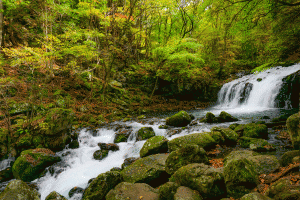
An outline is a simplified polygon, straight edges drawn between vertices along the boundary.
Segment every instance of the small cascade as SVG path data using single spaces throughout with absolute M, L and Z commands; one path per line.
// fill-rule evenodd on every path
M 300 64 L 289 67 L 277 67 L 255 74 L 251 74 L 235 80 L 228 83 L 224 84 L 218 94 L 218 108 L 229 109 L 240 108 L 246 111 L 274 108 L 278 107 L 277 101 L 281 88 L 283 84 L 283 79 L 288 76 L 300 70 Z M 289 98 L 287 98 L 284 107 L 287 108 L 291 107 L 291 102 Z M 290 95 L 285 95 L 288 97 Z

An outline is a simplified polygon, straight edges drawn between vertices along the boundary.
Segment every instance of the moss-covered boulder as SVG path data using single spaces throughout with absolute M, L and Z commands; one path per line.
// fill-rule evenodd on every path
M 280 159 L 280 162 L 281 166 L 285 167 L 286 166 L 287 166 L 292 163 L 293 163 L 293 158 L 300 156 L 300 150 L 292 150 L 294 151 L 289 151 L 284 153 Z
M 250 161 L 246 158 L 242 158 L 234 160 L 233 160 L 224 167 L 224 175 L 228 196 L 236 198 L 239 198 L 250 192 L 253 188 L 254 189 L 259 182 L 258 179 L 258 174 L 255 169 L 256 165 L 252 162 Z
M 168 150 L 168 144 L 167 146 L 168 140 L 163 136 L 155 136 L 153 137 L 152 137 L 145 142 L 141 150 L 140 151 L 140 158 L 145 157 L 149 155 L 161 153 L 166 153 Z
M 238 123 L 234 123 L 230 125 L 229 128 L 233 130 L 239 125 Z
M 217 123 L 218 122 L 218 118 L 212 113 L 211 112 L 207 112 L 205 118 L 199 121 L 202 122 L 213 123 Z
M 135 183 L 146 183 L 154 187 L 155 187 L 164 183 L 168 180 L 169 176 L 165 171 L 165 163 L 168 156 L 168 154 L 154 154 L 156 155 L 151 155 L 137 160 L 133 163 L 125 168 L 121 171 L 121 174 L 126 182 Z
M 224 144 L 225 143 L 225 139 L 220 131 L 212 131 L 208 134 L 216 141 L 216 143 L 220 144 Z
M 294 149 L 299 150 L 300 150 L 300 112 L 292 115 L 287 119 L 286 123 L 290 137 L 291 137 L 292 143 L 294 147 Z
M 180 186 L 177 183 L 173 182 L 168 182 L 160 186 L 159 187 L 159 196 L 160 200 L 173 200 L 174 198 L 175 192 L 176 194 L 177 188 Z
M 20 152 L 27 149 L 34 148 L 33 143 L 33 138 L 32 134 L 28 133 L 26 134 L 25 134 L 19 137 L 18 141 L 16 143 L 16 147 L 18 151 L 19 152 Z
M 291 177 L 287 178 L 283 178 L 278 180 L 274 183 L 268 187 L 267 191 L 265 193 L 267 196 L 276 200 L 285 200 L 296 199 L 300 199 L 300 189 L 299 185 L 293 186 L 291 184 Z
M 82 200 L 93 200 L 104 199 L 108 192 L 112 189 L 123 180 L 122 177 L 119 172 L 115 171 L 108 171 L 110 172 L 103 173 L 97 176 L 89 185 L 85 190 L 83 196 Z
M 177 189 L 177 190 L 174 196 L 174 200 L 201 200 L 203 199 L 200 195 L 198 191 L 190 189 L 189 187 L 181 186 Z
M 249 148 L 254 151 L 261 152 L 268 151 L 272 151 L 276 150 L 274 146 L 271 144 L 266 141 L 268 140 L 256 138 L 244 137 L 244 136 L 240 138 L 238 142 L 241 146 L 241 147 L 245 148 Z
M 183 127 L 188 125 L 192 120 L 189 114 L 185 111 L 182 111 L 178 112 L 178 113 L 167 118 L 166 119 L 166 125 L 178 127 Z
M 134 183 L 122 182 L 117 185 L 114 189 L 110 190 L 105 199 L 108 200 L 123 200 L 130 199 L 135 200 L 133 199 L 139 200 L 137 199 L 150 200 L 159 200 L 159 195 L 154 188 L 144 183 Z
M 268 129 L 266 125 L 262 124 L 249 123 L 251 124 L 246 124 L 244 128 L 243 135 L 243 136 L 255 138 L 263 138 L 267 139 L 268 137 Z
M 6 187 L 2 193 L 0 193 L 0 200 L 40 200 L 40 194 L 34 189 L 30 188 L 27 184 L 20 180 L 12 180 Z
M 223 128 L 217 127 L 213 127 L 211 130 L 211 135 L 214 135 L 214 132 L 220 132 L 222 135 L 224 139 L 224 144 L 229 145 L 231 145 L 236 144 L 239 137 L 239 135 L 233 130 L 229 128 Z
M 156 135 L 155 134 L 155 133 L 152 127 L 143 127 L 139 129 L 137 133 L 137 141 L 147 140 L 148 139 Z
M 239 124 L 239 125 L 235 127 L 234 131 L 240 136 L 243 136 L 243 133 L 245 128 L 245 124 Z
M 167 173 L 172 174 L 176 172 L 180 167 L 193 163 L 200 163 L 209 164 L 209 161 L 207 156 L 205 150 L 197 145 L 191 144 L 189 144 L 175 151 L 171 152 L 166 161 L 166 165 L 165 169 Z
M 67 200 L 67 198 L 66 198 L 55 191 L 52 192 L 47 196 L 45 200 Z
M 48 149 L 42 148 L 38 148 L 36 149 L 32 149 L 21 152 L 21 155 L 18 157 L 13 165 L 12 170 L 13 174 L 16 179 L 20 179 L 27 182 L 31 181 L 39 177 L 45 169 L 47 167 L 61 160 L 60 157 L 56 156 L 55 153 Z
M 187 144 L 195 144 L 205 149 L 205 150 L 213 148 L 217 143 L 212 137 L 209 133 L 205 132 L 206 133 L 196 133 L 183 136 L 176 138 L 173 139 L 168 142 L 168 148 L 170 152 L 181 148 Z
M 272 199 L 264 195 L 257 192 L 254 192 L 247 194 L 242 197 L 241 200 L 272 200 Z
M 108 156 L 109 151 L 107 150 L 98 150 L 94 152 L 93 157 L 95 160 L 101 160 Z
M 226 191 L 223 174 L 216 169 L 202 163 L 201 164 L 197 163 L 193 163 L 195 164 L 190 164 L 182 167 L 175 172 L 170 179 L 170 181 L 175 182 L 180 185 L 188 187 L 194 190 L 197 190 L 199 193 L 204 199 L 212 198 L 218 199 L 226 196 Z
M 218 122 L 222 122 L 220 123 L 227 122 L 231 122 L 238 121 L 238 119 L 233 117 L 228 113 L 224 111 L 222 111 L 219 116 L 218 118 Z
M 121 166 L 121 169 L 123 169 L 128 166 L 130 165 L 137 160 L 141 158 L 132 157 L 128 157 L 130 158 L 126 158 Z

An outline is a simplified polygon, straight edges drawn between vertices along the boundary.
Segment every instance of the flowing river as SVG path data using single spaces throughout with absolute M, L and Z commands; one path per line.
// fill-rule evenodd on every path
M 145 141 L 136 141 L 136 133 L 142 127 L 152 127 L 157 135 L 162 135 L 170 140 L 174 138 L 193 133 L 210 131 L 213 126 L 218 126 L 227 127 L 232 123 L 211 124 L 201 123 L 198 121 L 184 130 L 180 128 L 162 129 L 157 128 L 165 123 L 164 118 L 174 113 L 169 113 L 165 115 L 161 114 L 158 117 L 152 116 L 142 123 L 133 121 L 125 122 L 116 122 L 105 128 L 100 128 L 95 131 L 90 131 L 87 129 L 80 130 L 79 139 L 79 149 L 66 149 L 57 153 L 62 159 L 62 161 L 49 168 L 45 176 L 32 181 L 38 185 L 42 200 L 44 200 L 49 193 L 55 191 L 70 199 L 81 199 L 81 195 L 77 194 L 70 198 L 68 194 L 71 189 L 75 187 L 86 188 L 89 180 L 96 177 L 100 174 L 108 171 L 114 167 L 120 167 L 126 158 L 133 157 L 139 157 L 139 152 Z M 285 108 L 277 108 L 276 98 L 280 91 L 281 86 L 283 83 L 282 79 L 287 76 L 300 70 L 300 65 L 295 65 L 288 68 L 278 67 L 265 71 L 261 73 L 248 75 L 241 78 L 225 84 L 220 91 L 217 105 L 206 109 L 198 110 L 192 110 L 188 112 L 198 118 L 204 117 L 207 112 L 211 112 L 218 116 L 221 111 L 225 111 L 238 118 L 240 124 L 260 120 L 265 116 L 273 118 L 283 114 L 296 112 L 290 108 L 290 103 L 288 99 L 285 104 Z M 100 149 L 97 143 L 113 143 L 117 127 L 119 126 L 130 128 L 132 132 L 127 142 L 118 143 L 120 150 L 114 152 L 110 151 L 107 157 L 100 161 L 93 158 L 93 153 Z M 275 139 L 275 134 L 270 133 L 268 142 L 277 144 L 276 151 L 277 156 L 281 155 L 287 150 L 278 147 L 282 145 L 281 141 Z M 169 133 L 176 131 L 180 133 L 173 135 Z M 269 122 L 270 118 L 263 121 Z

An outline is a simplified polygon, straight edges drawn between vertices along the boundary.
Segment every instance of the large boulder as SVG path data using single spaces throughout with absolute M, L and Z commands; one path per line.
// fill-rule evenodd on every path
M 159 192 L 160 200 L 173 200 L 174 198 L 175 192 L 176 194 L 177 188 L 180 186 L 176 183 L 172 182 L 168 182 L 160 186 L 159 187 Z
M 212 137 L 209 133 L 205 132 L 206 133 L 196 133 L 183 136 L 176 138 L 173 139 L 168 142 L 168 145 L 169 151 L 174 151 L 181 148 L 187 144 L 195 144 L 207 150 L 213 148 L 217 143 Z
M 97 176 L 89 185 L 85 190 L 83 196 L 82 200 L 93 200 L 104 199 L 108 192 L 112 189 L 123 180 L 122 177 L 119 172 L 115 171 L 108 171 L 110 172 L 103 173 Z
M 0 193 L 0 200 L 40 200 L 40 195 L 37 191 L 37 190 L 30 188 L 27 184 L 20 180 L 12 180 L 6 187 L 2 193 Z
M 227 191 L 230 197 L 239 198 L 248 193 L 259 183 L 258 178 L 259 174 L 268 174 L 274 171 L 280 167 L 279 162 L 275 156 L 267 155 L 260 155 L 251 151 L 243 150 L 239 151 L 234 151 L 229 154 L 224 160 L 224 174 L 226 185 Z
M 226 196 L 226 191 L 224 179 L 223 175 L 216 169 L 202 163 L 201 164 L 197 163 L 193 163 L 182 167 L 175 172 L 170 179 L 170 181 L 175 182 L 180 185 L 188 187 L 194 190 L 197 190 L 204 199 L 212 198 L 218 199 Z
M 185 111 L 181 111 L 176 114 L 170 117 L 166 118 L 166 125 L 178 127 L 183 127 L 188 125 L 192 120 L 189 114 Z
M 203 199 L 198 192 L 189 188 L 184 186 L 180 186 L 177 190 L 174 196 L 174 200 L 201 200 Z
M 288 166 L 288 165 L 293 163 L 293 158 L 300 156 L 300 150 L 293 150 L 291 151 L 285 152 L 280 159 L 280 162 L 281 166 L 286 167 L 284 166 Z
M 108 200 L 124 200 L 129 199 L 136 200 L 140 199 L 147 200 L 159 200 L 159 195 L 155 190 L 155 189 L 148 185 L 144 183 L 134 183 L 122 182 L 117 185 L 114 189 L 110 190 L 105 199 Z
M 67 198 L 66 198 L 55 191 L 52 192 L 47 196 L 45 200 L 67 200 Z
M 242 197 L 241 200 L 272 200 L 272 199 L 264 195 L 257 192 L 254 192 L 247 194 Z
M 218 122 L 222 122 L 221 123 L 225 122 L 229 122 L 238 121 L 238 119 L 231 116 L 231 115 L 224 111 L 222 111 L 219 116 L 218 118 Z
M 251 124 L 246 124 L 244 128 L 243 135 L 243 136 L 255 138 L 263 138 L 267 139 L 268 137 L 268 129 L 266 125 L 262 124 L 249 123 Z
M 172 174 L 176 172 L 180 167 L 193 163 L 200 163 L 209 164 L 209 161 L 207 156 L 205 150 L 197 145 L 191 144 L 193 145 L 188 144 L 178 150 L 171 152 L 166 161 L 166 165 L 165 169 L 167 173 Z
M 168 154 L 154 154 L 156 155 L 151 155 L 137 160 L 133 163 L 125 168 L 121 171 L 121 175 L 123 176 L 125 182 L 136 183 L 146 183 L 154 187 L 155 187 L 164 183 L 168 180 L 169 176 L 165 171 L 165 163 L 168 156 Z
M 228 145 L 236 144 L 239 137 L 239 135 L 233 130 L 229 128 L 223 128 L 217 127 L 213 127 L 211 130 L 211 135 L 216 137 L 216 133 L 214 132 L 218 132 L 221 133 L 222 137 L 221 139 L 218 140 L 222 140 L 220 142 L 225 144 Z M 224 138 L 224 143 L 222 139 L 223 138 Z
M 267 196 L 276 200 L 285 200 L 296 199 L 300 199 L 300 186 L 298 185 L 291 185 L 291 177 L 287 178 L 283 178 L 276 181 L 275 183 L 271 184 L 265 193 Z
M 13 174 L 16 179 L 20 179 L 24 181 L 28 182 L 32 181 L 40 176 L 45 169 L 47 167 L 61 160 L 60 157 L 56 156 L 55 153 L 48 149 L 42 148 L 38 148 L 36 149 L 32 149 L 21 152 L 21 154 L 17 159 L 13 165 L 12 170 Z
M 137 141 L 146 140 L 156 135 L 155 134 L 155 133 L 152 127 L 143 127 L 139 129 L 137 133 Z
M 168 150 L 168 140 L 163 136 L 154 136 L 146 141 L 143 146 L 141 150 L 140 151 L 140 157 L 145 157 L 149 155 L 161 153 L 166 153 Z
M 291 137 L 292 143 L 294 147 L 294 149 L 299 150 L 300 150 L 300 112 L 292 115 L 287 119 L 286 123 L 290 137 Z

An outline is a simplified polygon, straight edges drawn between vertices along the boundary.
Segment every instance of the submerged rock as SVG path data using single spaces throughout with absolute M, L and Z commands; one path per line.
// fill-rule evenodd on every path
M 154 136 L 146 141 L 143 146 L 141 150 L 140 151 L 140 157 L 145 157 L 149 155 L 160 153 L 167 153 L 168 149 L 168 144 L 167 146 L 168 140 L 163 136 Z
M 172 174 L 176 172 L 179 168 L 192 163 L 200 163 L 209 164 L 209 162 L 208 158 L 204 149 L 199 147 L 198 145 L 189 145 L 189 144 L 177 150 L 172 152 L 171 152 L 166 161 L 166 172 L 170 174 Z
M 20 180 L 12 180 L 6 187 L 2 193 L 0 193 L 0 200 L 40 200 L 40 195 L 37 190 L 30 188 L 27 184 Z
M 74 196 L 76 194 L 83 194 L 84 193 L 84 189 L 80 187 L 75 187 L 71 189 L 68 194 L 70 198 Z
M 17 159 L 14 164 L 12 168 L 12 171 L 15 178 L 20 179 L 27 182 L 33 181 L 34 179 L 38 178 L 45 169 L 47 167 L 61 160 L 60 157 L 56 156 L 55 153 L 48 149 L 40 148 L 36 149 L 32 149 L 24 151 L 21 154 Z
M 165 163 L 168 156 L 168 154 L 154 154 L 156 155 L 152 155 L 142 158 L 141 158 L 136 161 L 122 170 L 121 174 L 126 182 L 135 183 L 146 183 L 154 187 L 158 186 L 168 181 L 169 176 L 165 171 Z
M 95 160 L 101 160 L 108 156 L 108 152 L 110 151 L 107 150 L 98 150 L 94 152 L 93 157 Z
M 115 144 L 111 143 L 98 143 L 98 146 L 102 149 L 100 150 L 105 150 L 118 151 L 119 150 L 119 146 Z
M 185 111 L 181 111 L 176 114 L 172 116 L 167 118 L 166 121 L 166 125 L 178 127 L 183 127 L 188 125 L 192 120 L 190 115 Z
M 226 196 L 226 191 L 224 179 L 223 175 L 216 169 L 202 163 L 201 164 L 195 163 L 194 164 L 190 164 L 183 167 L 182 167 L 175 172 L 170 179 L 172 181 L 182 186 L 185 186 L 198 191 L 201 196 L 205 199 L 214 199 L 212 198 L 218 199 Z
M 159 200 L 159 195 L 155 190 L 155 189 L 148 185 L 144 183 L 134 183 L 122 182 L 117 185 L 114 189 L 110 190 L 105 199 L 108 200 L 121 200 L 130 199 L 135 200 L 133 199 L 139 200 L 137 199 L 150 200 Z
M 51 192 L 45 199 L 46 200 L 67 200 L 67 198 L 66 198 L 55 191 Z
M 83 196 L 82 200 L 89 200 L 100 199 L 104 199 L 108 192 L 112 189 L 123 180 L 122 177 L 119 172 L 114 171 L 110 172 L 111 171 L 104 173 L 103 173 L 97 176 L 89 185 L 85 190 Z
M 139 129 L 137 135 L 137 141 L 145 140 L 150 138 L 156 135 L 155 134 L 155 133 L 152 127 L 143 127 Z

